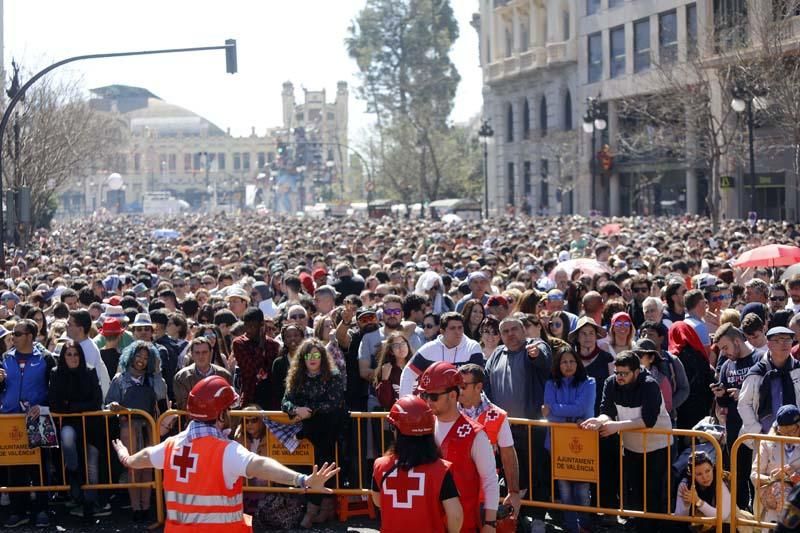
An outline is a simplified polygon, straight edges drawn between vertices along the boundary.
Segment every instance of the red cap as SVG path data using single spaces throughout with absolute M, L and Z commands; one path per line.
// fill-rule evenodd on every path
M 217 374 L 203 379 L 194 386 L 189 394 L 187 405 L 187 409 L 191 418 L 204 421 L 215 421 L 219 415 L 239 401 L 239 396 L 225 379 Z
M 303 287 L 307 293 L 313 296 L 315 291 L 315 287 L 314 282 L 311 276 L 305 272 L 301 272 L 298 277 Z
M 421 392 L 444 391 L 460 386 L 463 382 L 463 378 L 454 365 L 448 362 L 438 361 L 429 366 L 420 378 L 417 390 Z
M 107 298 L 103 300 L 103 303 L 111 305 L 120 305 L 121 301 L 122 301 L 122 297 L 118 295 L 114 295 L 113 297 Z
M 122 334 L 124 330 L 119 319 L 117 318 L 110 317 L 105 319 L 100 329 L 100 332 L 102 336 L 117 335 Z
M 501 306 L 508 306 L 509 304 L 507 298 L 501 295 L 492 295 L 487 299 L 486 307 Z
M 314 269 L 312 273 L 312 277 L 315 281 L 320 279 L 321 278 L 327 277 L 327 270 L 323 268 L 316 268 L 318 269 Z
M 388 417 L 389 422 L 394 425 L 401 434 L 409 436 L 420 436 L 433 434 L 435 423 L 434 416 L 432 411 L 425 401 L 420 398 L 415 396 L 408 395 L 399 398 L 391 408 Z

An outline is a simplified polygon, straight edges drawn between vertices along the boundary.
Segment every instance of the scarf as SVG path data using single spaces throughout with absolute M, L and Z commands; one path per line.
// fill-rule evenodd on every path
M 177 436 L 178 442 L 188 445 L 195 439 L 211 436 L 224 440 L 228 440 L 229 428 L 222 432 L 217 428 L 215 422 L 207 422 L 192 420 L 184 431 Z
M 709 364 L 708 354 L 706 350 L 694 329 L 688 323 L 681 321 L 673 323 L 668 332 L 669 348 L 669 352 L 675 355 L 680 354 L 683 349 L 688 346 L 701 355 L 705 360 Z
M 481 392 L 481 400 L 479 404 L 474 407 L 469 408 L 460 406 L 460 410 L 463 415 L 472 419 L 475 420 L 485 411 L 490 408 L 490 403 L 487 397 L 484 392 Z
M 775 368 L 770 357 L 768 361 L 770 369 L 766 372 L 759 388 L 759 402 L 758 413 L 759 419 L 776 416 L 773 408 L 772 387 L 773 380 L 779 380 L 782 393 L 782 405 L 797 404 L 794 386 L 792 381 L 791 372 L 794 368 L 794 361 L 790 356 L 786 361 L 783 367 L 779 369 Z

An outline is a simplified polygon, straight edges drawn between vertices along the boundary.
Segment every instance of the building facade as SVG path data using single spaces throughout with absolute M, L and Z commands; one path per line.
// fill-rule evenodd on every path
M 646 150 L 632 151 L 626 143 L 632 124 L 621 110 L 624 102 L 653 93 L 660 75 L 671 63 L 724 65 L 726 51 L 737 40 L 739 49 L 753 46 L 754 18 L 773 11 L 773 2 L 769 0 L 481 0 L 477 25 L 481 38 L 481 62 L 484 78 L 484 117 L 490 120 L 495 133 L 489 151 L 490 202 L 495 212 L 518 199 L 519 175 L 525 191 L 526 162 L 530 161 L 535 177 L 547 159 L 546 173 L 553 175 L 553 159 L 565 164 L 554 180 L 562 212 L 638 215 L 695 213 L 707 215 L 710 172 L 703 163 L 690 163 L 656 140 Z M 744 218 L 754 208 L 760 218 L 798 218 L 798 177 L 792 166 L 790 150 L 767 150 L 780 144 L 781 132 L 760 121 L 755 128 L 755 178 L 749 175 L 745 147 L 721 161 L 721 213 L 728 218 Z M 721 83 L 709 92 L 713 116 L 747 135 L 743 117 L 730 117 L 731 90 Z M 529 106 L 540 95 L 547 98 L 547 137 L 540 134 L 543 125 L 539 105 Z M 601 129 L 583 120 L 590 108 L 599 112 Z M 786 39 L 797 39 L 799 24 L 790 24 Z M 562 129 L 559 143 L 548 139 L 551 129 Z M 687 154 L 698 141 L 687 136 L 684 148 Z M 571 124 L 567 119 L 566 90 L 570 95 Z M 722 36 L 730 41 L 720 48 Z M 588 99 L 597 100 L 593 108 Z M 798 18 L 795 12 L 785 16 Z
M 139 211 L 149 193 L 167 194 L 189 209 L 237 209 L 245 206 L 262 204 L 269 208 L 275 208 L 280 161 L 279 146 L 305 124 L 322 124 L 322 140 L 337 139 L 347 143 L 347 86 L 342 81 L 338 87 L 336 104 L 324 102 L 324 91 L 307 93 L 305 102 L 297 105 L 287 91 L 291 83 L 284 84 L 283 99 L 284 125 L 259 134 L 253 128 L 249 136 L 233 136 L 208 120 L 188 110 L 164 101 L 144 88 L 115 85 L 93 89 L 90 103 L 95 109 L 117 115 L 124 133 L 123 149 L 110 161 L 98 163 L 83 176 L 78 176 L 60 191 L 60 215 L 77 216 L 101 209 Z M 322 168 L 333 181 L 347 173 L 347 158 L 334 149 L 328 166 L 322 160 Z M 324 181 L 313 180 L 305 190 L 282 191 L 290 195 L 305 195 L 310 202 L 323 193 Z M 109 190 L 108 178 L 111 173 L 120 173 L 124 184 L 121 190 Z M 290 204 L 293 209 L 303 205 L 305 200 L 292 198 Z M 310 170 L 314 163 L 310 161 L 305 166 Z M 293 165 L 290 172 L 298 174 Z
M 547 214 L 556 214 L 571 211 L 578 148 L 574 133 L 578 115 L 575 98 L 577 93 L 577 25 L 575 0 L 481 0 L 479 13 L 472 22 L 480 36 L 480 59 L 483 72 L 484 92 L 484 118 L 488 120 L 494 131 L 488 147 L 488 192 L 490 213 L 513 211 Z

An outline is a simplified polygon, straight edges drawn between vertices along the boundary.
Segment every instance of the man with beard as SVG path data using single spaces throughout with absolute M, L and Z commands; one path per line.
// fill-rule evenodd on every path
M 112 442 L 122 465 L 132 469 L 156 468 L 164 471 L 164 485 L 167 515 L 166 530 L 196 528 L 211 531 L 252 532 L 252 527 L 244 519 L 242 495 L 242 478 L 258 478 L 299 488 L 328 491 L 323 484 L 340 470 L 333 464 L 323 464 L 321 468 L 315 465 L 311 475 L 304 475 L 287 468 L 271 458 L 261 456 L 249 451 L 239 443 L 228 439 L 222 431 L 230 428 L 229 408 L 238 404 L 239 397 L 227 381 L 220 376 L 209 376 L 196 384 L 190 392 L 187 405 L 191 421 L 185 430 L 157 445 L 145 448 L 131 456 L 120 440 Z

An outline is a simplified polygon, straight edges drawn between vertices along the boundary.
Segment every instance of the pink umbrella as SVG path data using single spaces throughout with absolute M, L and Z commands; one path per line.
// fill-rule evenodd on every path
M 619 234 L 622 230 L 621 224 L 615 223 L 610 223 L 601 227 L 599 231 L 600 235 L 611 236 Z
M 567 275 L 571 277 L 574 270 L 580 270 L 583 274 L 593 276 L 599 273 L 604 273 L 611 274 L 612 272 L 611 268 L 607 265 L 601 263 L 594 259 L 584 258 L 579 258 L 559 263 L 549 274 L 549 278 L 554 280 L 555 271 L 561 269 L 567 272 Z
M 800 248 L 793 246 L 770 244 L 747 251 L 741 254 L 734 263 L 734 266 L 738 268 L 757 267 L 776 267 L 792 265 L 796 263 L 800 263 Z

